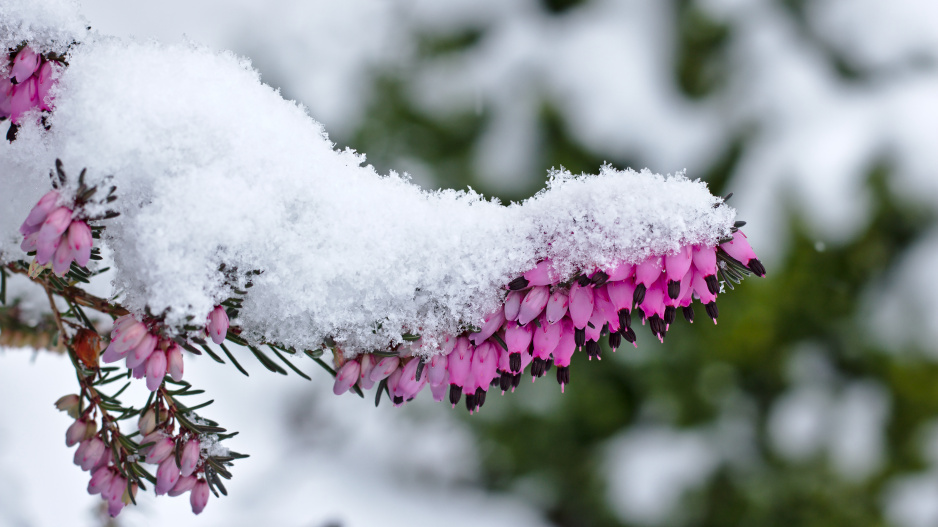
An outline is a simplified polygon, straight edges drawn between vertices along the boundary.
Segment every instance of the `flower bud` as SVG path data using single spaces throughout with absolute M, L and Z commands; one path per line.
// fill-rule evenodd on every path
M 80 404 L 80 398 L 75 394 L 71 394 L 60 397 L 55 403 L 56 408 L 60 411 L 66 411 L 70 417 L 77 418 Z
M 103 456 L 107 455 L 107 451 L 103 441 L 96 437 L 95 438 L 87 439 L 81 442 L 74 455 L 73 462 L 85 471 L 90 470 L 97 465 Z
M 151 354 L 146 364 L 146 382 L 147 388 L 151 391 L 156 391 L 162 383 L 166 373 L 167 362 L 166 355 L 163 351 L 157 350 Z
M 191 476 L 197 467 L 200 460 L 201 449 L 199 440 L 191 439 L 186 442 L 180 457 L 180 472 L 182 476 Z
M 103 493 L 108 489 L 115 474 L 114 470 L 108 466 L 104 466 L 94 471 L 88 485 L 88 493 L 92 495 Z
M 69 447 L 73 446 L 85 439 L 86 432 L 89 422 L 83 419 L 78 419 L 71 424 L 66 432 L 66 445 Z
M 215 344 L 221 344 L 225 339 L 229 325 L 229 318 L 226 312 L 222 306 L 217 306 L 209 313 L 206 330 L 208 334 Z
M 199 480 L 192 489 L 190 493 L 190 503 L 193 513 L 197 515 L 203 511 L 209 498 L 209 488 L 207 482 L 204 480 Z
M 198 481 L 196 477 L 192 475 L 181 476 L 174 487 L 166 493 L 169 497 L 175 497 L 191 490 Z
M 358 361 L 353 359 L 346 362 L 337 372 L 333 389 L 335 395 L 340 395 L 349 390 L 351 386 L 357 382 L 362 367 Z
M 154 444 L 147 451 L 144 461 L 150 464 L 159 464 L 169 457 L 173 455 L 175 447 L 175 443 L 171 438 L 163 436 L 157 439 Z
M 167 360 L 167 369 L 170 376 L 174 381 L 178 382 L 182 380 L 184 368 L 182 351 L 178 345 L 173 344 L 166 352 Z
M 180 477 L 180 470 L 173 455 L 163 460 L 160 464 L 157 471 L 157 481 L 155 489 L 156 496 L 165 494 L 175 486 Z
M 151 408 L 148 411 L 141 415 L 138 421 L 138 431 L 145 436 L 149 434 L 155 430 L 156 424 L 156 412 Z

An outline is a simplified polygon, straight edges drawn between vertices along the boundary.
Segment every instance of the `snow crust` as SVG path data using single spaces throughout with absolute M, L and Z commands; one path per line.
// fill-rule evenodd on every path
M 199 324 L 213 307 L 252 280 L 239 320 L 249 340 L 270 340 L 305 349 L 317 348 L 330 336 L 350 355 L 402 343 L 401 333 L 421 333 L 431 354 L 435 338 L 477 325 L 503 300 L 504 284 L 549 256 L 562 275 L 674 251 L 684 244 L 713 244 L 728 233 L 736 212 L 711 195 L 703 182 L 689 180 L 681 173 L 669 176 L 603 167 L 597 176 L 553 171 L 546 189 L 524 203 L 505 206 L 470 191 L 423 191 L 400 174 L 379 175 L 357 152 L 335 150 L 323 129 L 300 105 L 282 99 L 243 58 L 190 45 L 165 45 L 96 37 L 71 49 L 68 68 L 59 81 L 49 132 L 37 125 L 21 128 L 17 141 L 0 147 L 0 194 L 14 202 L 0 227 L 0 254 L 7 259 L 21 257 L 15 228 L 48 185 L 46 175 L 57 157 L 72 175 L 86 167 L 88 184 L 117 185 L 119 218 L 107 222 L 106 242 L 113 253 L 117 270 L 114 284 L 124 304 L 136 313 L 162 314 L 170 325 Z
M 0 5 L 0 49 L 4 50 L 16 47 L 25 41 L 40 47 L 43 52 L 53 51 L 59 53 L 64 52 L 70 43 L 82 40 L 87 32 L 87 22 L 80 13 L 80 3 L 76 0 L 4 0 Z

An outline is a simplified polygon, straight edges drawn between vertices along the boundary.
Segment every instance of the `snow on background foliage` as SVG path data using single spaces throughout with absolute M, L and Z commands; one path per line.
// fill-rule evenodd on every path
M 351 355 L 402 343 L 402 333 L 420 333 L 430 342 L 477 324 L 501 302 L 500 288 L 547 256 L 563 277 L 624 260 L 635 264 L 651 254 L 673 253 L 686 244 L 712 245 L 729 234 L 735 211 L 710 194 L 701 181 L 605 168 L 596 177 L 554 173 L 547 189 L 523 203 L 504 207 L 471 191 L 425 191 L 394 173 L 381 177 L 353 151 L 336 151 L 321 127 L 302 108 L 263 84 L 245 59 L 189 45 L 137 44 L 100 36 L 73 47 L 56 92 L 56 106 L 48 133 L 38 123 L 21 128 L 17 141 L 3 144 L 0 153 L 14 165 L 5 171 L 4 194 L 20 196 L 19 206 L 10 207 L 11 218 L 24 217 L 39 195 L 21 192 L 21 181 L 43 180 L 53 158 L 60 158 L 72 173 L 87 167 L 86 184 L 118 187 L 120 218 L 109 222 L 105 238 L 117 268 L 115 283 L 123 304 L 136 313 L 164 314 L 169 325 L 182 326 L 188 320 L 198 320 L 250 279 L 253 283 L 238 321 L 248 338 L 263 339 L 303 349 L 318 349 L 329 336 Z M 5 254 L 16 255 L 14 228 L 3 233 Z

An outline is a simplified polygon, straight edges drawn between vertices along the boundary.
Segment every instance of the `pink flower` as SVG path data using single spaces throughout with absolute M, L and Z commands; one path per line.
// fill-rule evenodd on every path
M 184 367 L 183 357 L 181 348 L 174 343 L 170 345 L 170 346 L 166 352 L 167 362 L 167 372 L 173 380 L 177 382 L 181 381 L 183 377 Z
M 175 448 L 175 442 L 170 437 L 160 436 L 155 439 L 155 443 L 147 449 L 144 461 L 150 464 L 159 464 L 169 457 L 174 454 Z
M 397 369 L 400 362 L 400 357 L 383 357 L 373 368 L 370 376 L 371 382 L 379 382 L 388 377 Z
M 38 232 L 42 224 L 46 219 L 51 211 L 55 208 L 56 203 L 59 198 L 59 194 L 55 189 L 45 194 L 31 210 L 27 217 L 20 228 L 20 232 L 25 236 L 31 233 Z
M 206 330 L 212 340 L 216 344 L 221 344 L 225 339 L 229 326 L 229 318 L 226 312 L 222 306 L 216 306 L 209 314 Z
M 528 291 L 520 305 L 520 309 L 517 321 L 522 326 L 527 324 L 541 313 L 547 305 L 550 295 L 548 286 L 536 286 Z
M 179 467 L 176 464 L 175 456 L 169 456 L 160 463 L 156 475 L 157 479 L 155 491 L 157 496 L 165 494 L 175 486 L 179 479 L 181 474 Z
M 42 110 L 51 111 L 52 109 L 48 96 L 50 89 L 54 83 L 53 78 L 55 71 L 53 65 L 53 61 L 46 61 L 39 70 L 37 81 L 37 93 L 39 105 Z
M 104 466 L 94 471 L 88 485 L 88 493 L 92 495 L 96 494 L 100 494 L 104 492 L 108 489 L 115 474 L 114 470 L 108 466 Z
M 162 350 L 157 350 L 151 354 L 146 363 L 146 382 L 147 388 L 151 391 L 156 391 L 161 385 L 166 373 L 167 363 L 166 355 Z
M 191 474 L 187 476 L 181 476 L 172 489 L 167 492 L 167 495 L 171 497 L 175 497 L 191 490 L 197 482 L 197 478 Z
M 13 61 L 13 66 L 11 72 L 11 78 L 18 83 L 23 83 L 36 72 L 39 67 L 41 56 L 33 50 L 28 45 L 21 50 L 17 54 Z
M 66 207 L 60 207 L 51 211 L 43 222 L 37 240 L 37 261 L 40 265 L 44 265 L 48 263 L 59 246 L 62 235 L 71 223 L 72 211 Z
M 39 101 L 38 94 L 38 85 L 36 77 L 31 77 L 24 82 L 13 87 L 10 99 L 10 119 L 14 124 L 19 124 L 22 115 L 38 105 Z
M 371 389 L 375 383 L 375 381 L 371 380 L 371 373 L 375 365 L 375 360 L 373 355 L 369 354 L 363 354 L 359 359 L 360 363 L 359 386 L 365 390 Z
M 81 221 L 73 221 L 68 228 L 68 246 L 76 263 L 82 267 L 86 266 L 90 258 L 92 243 L 92 235 L 91 230 L 85 222 Z
M 761 277 L 765 276 L 765 268 L 757 258 L 755 253 L 748 242 L 747 238 L 742 231 L 737 230 L 733 234 L 733 240 L 719 246 L 730 256 L 749 268 L 755 274 Z
M 554 324 L 561 320 L 566 314 L 568 310 L 569 300 L 567 292 L 557 289 L 551 294 L 545 309 L 547 323 Z
M 677 298 L 679 293 L 679 282 L 689 270 L 692 263 L 692 251 L 690 246 L 683 246 L 677 253 L 665 255 L 665 266 L 668 282 L 668 296 L 671 298 Z
M 193 513 L 197 515 L 201 513 L 207 504 L 209 497 L 209 488 L 207 482 L 204 480 L 199 480 L 192 489 L 190 493 L 190 503 Z
M 99 438 L 95 437 L 81 442 L 75 454 L 74 459 L 75 464 L 80 466 L 82 470 L 87 471 L 98 465 L 99 461 L 105 460 L 108 453 L 104 444 Z
M 505 317 L 507 321 L 512 321 L 517 320 L 521 307 L 521 303 L 525 296 L 524 291 L 518 290 L 509 292 L 506 298 L 504 308 Z
M 89 423 L 83 419 L 78 419 L 69 426 L 66 432 L 66 446 L 70 447 L 86 439 L 86 435 L 89 427 Z
M 490 337 L 505 323 L 506 319 L 504 313 L 504 309 L 501 307 L 487 317 L 486 316 L 485 322 L 479 332 L 470 334 L 469 339 L 478 346 L 482 342 Z
M 571 320 L 576 328 L 581 329 L 585 327 L 591 316 L 594 305 L 593 289 L 588 286 L 583 286 L 575 282 L 570 288 L 569 298 L 570 297 L 569 315 Z
M 525 287 L 542 286 L 549 285 L 557 281 L 558 277 L 552 263 L 548 258 L 538 263 L 535 268 L 522 274 L 527 283 Z
M 361 370 L 361 366 L 358 360 L 353 359 L 348 361 L 337 371 L 333 389 L 335 395 L 340 395 L 348 390 L 358 381 Z
M 199 441 L 195 439 L 191 439 L 186 442 L 180 457 L 180 472 L 182 476 L 191 476 L 197 467 L 200 460 L 200 456 L 201 450 Z

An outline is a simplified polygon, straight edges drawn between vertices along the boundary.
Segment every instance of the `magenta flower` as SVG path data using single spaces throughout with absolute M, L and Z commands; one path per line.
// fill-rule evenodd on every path
M 26 46 L 17 54 L 13 61 L 13 66 L 11 72 L 11 78 L 19 84 L 23 83 L 39 69 L 41 56 L 28 46 Z

